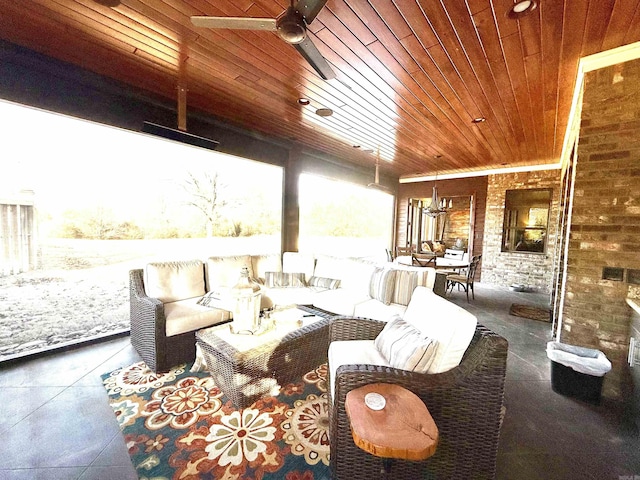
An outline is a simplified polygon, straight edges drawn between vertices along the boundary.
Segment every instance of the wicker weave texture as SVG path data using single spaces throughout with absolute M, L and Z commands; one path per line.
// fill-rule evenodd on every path
M 346 365 L 338 368 L 335 392 L 331 392 L 330 423 L 331 445 L 331 468 L 335 479 L 361 479 L 378 478 L 382 462 L 380 458 L 367 454 L 355 445 L 351 436 L 349 421 L 344 408 L 347 392 L 366 384 L 380 382 L 400 385 L 415 393 L 425 402 L 440 432 L 440 441 L 434 456 L 422 462 L 395 461 L 392 468 L 392 479 L 494 479 L 504 392 L 504 384 L 508 344 L 507 340 L 478 324 L 472 341 L 459 366 L 447 372 L 439 374 L 419 374 L 391 368 L 368 365 Z M 352 339 L 373 339 L 385 324 L 381 322 L 361 319 L 350 319 L 342 317 L 332 320 L 330 331 L 330 341 Z
M 196 337 L 205 357 L 209 371 L 216 382 L 237 408 L 244 408 L 251 405 L 257 399 L 268 394 L 277 385 L 283 385 L 301 377 L 306 373 L 327 361 L 329 319 L 321 319 L 315 322 L 288 333 L 278 342 L 272 342 L 247 351 L 241 352 L 215 334 L 215 329 L 205 329 L 196 333 Z
M 130 299 L 130 317 L 131 343 L 150 369 L 155 372 L 166 371 L 179 364 L 193 362 L 195 358 L 195 332 L 188 332 L 170 337 L 166 337 L 166 319 L 164 313 L 164 307 L 161 301 L 147 296 L 144 289 L 142 268 L 129 271 Z

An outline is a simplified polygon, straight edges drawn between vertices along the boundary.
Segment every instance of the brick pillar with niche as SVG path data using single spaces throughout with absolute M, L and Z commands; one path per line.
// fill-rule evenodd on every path
M 487 201 L 487 210 L 485 224 L 483 267 L 483 282 L 508 287 L 513 284 L 523 284 L 533 291 L 550 294 L 553 281 L 553 270 L 557 236 L 557 225 L 560 191 L 560 169 L 490 175 L 488 180 Z M 553 190 L 549 213 L 549 221 L 545 254 L 531 254 L 519 252 L 501 252 L 505 207 L 506 190 L 538 189 L 536 188 L 552 188 Z
M 613 363 L 613 370 L 605 376 L 604 395 L 614 398 L 622 397 L 629 382 L 626 363 L 630 334 L 630 310 L 625 301 L 626 297 L 640 296 L 640 287 L 629 282 L 628 271 L 640 268 L 640 59 L 586 73 L 576 167 L 576 177 L 567 261 L 566 291 L 563 306 L 561 342 L 601 349 Z

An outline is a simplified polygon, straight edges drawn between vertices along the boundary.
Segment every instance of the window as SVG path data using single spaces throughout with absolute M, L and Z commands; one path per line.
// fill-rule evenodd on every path
M 301 174 L 299 184 L 300 226 L 299 241 L 300 251 L 339 256 L 370 257 L 380 258 L 385 256 L 385 249 L 390 248 L 394 217 L 394 196 L 387 193 L 353 184 L 310 174 Z
M 129 329 L 128 272 L 151 261 L 205 259 L 209 256 L 248 253 L 280 253 L 281 247 L 282 188 L 283 168 L 167 140 L 8 103 L 0 102 L 0 127 L 4 133 L 0 151 L 4 165 L 0 177 L 0 337 L 0 361 L 6 355 L 20 355 L 66 343 L 125 331 Z
M 546 244 L 550 204 L 552 193 L 552 189 L 531 189 L 529 190 L 507 190 L 505 200 L 505 214 L 503 228 L 502 252 L 544 253 L 546 249 Z

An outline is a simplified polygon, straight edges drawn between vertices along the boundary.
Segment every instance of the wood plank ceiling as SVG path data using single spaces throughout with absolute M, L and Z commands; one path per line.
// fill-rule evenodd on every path
M 449 171 L 469 171 L 481 168 L 556 163 L 559 158 L 569 114 L 579 57 L 640 41 L 640 0 L 538 0 L 537 9 L 516 21 L 507 15 L 514 0 L 330 0 L 309 27 L 311 38 L 336 72 L 337 78 L 324 82 L 294 49 L 272 32 L 203 29 L 191 25 L 191 15 L 278 17 L 288 5 L 285 0 L 123 0 L 113 9 L 90 0 L 0 0 L 0 38 L 175 100 L 178 84 L 188 88 L 188 108 L 208 112 L 234 125 L 276 136 L 360 165 L 373 166 L 375 155 L 363 151 L 381 149 L 382 172 L 401 177 Z M 326 118 L 314 114 L 321 106 L 334 109 L 334 116 Z M 310 99 L 308 107 L 298 104 L 298 98 Z M 487 120 L 476 125 L 471 119 L 480 117 Z

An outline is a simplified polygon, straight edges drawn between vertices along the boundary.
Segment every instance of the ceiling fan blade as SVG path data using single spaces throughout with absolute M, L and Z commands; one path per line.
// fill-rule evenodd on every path
M 295 8 L 296 8 L 301 15 L 305 18 L 305 22 L 309 25 L 326 4 L 328 0 L 299 0 Z
M 335 78 L 335 73 L 324 57 L 321 54 L 315 45 L 308 36 L 300 43 L 293 45 L 296 49 L 324 80 L 329 80 Z
M 198 16 L 191 16 L 191 22 L 197 27 L 220 29 L 253 30 L 261 30 L 276 31 L 276 19 L 264 18 L 234 17 L 220 17 Z

